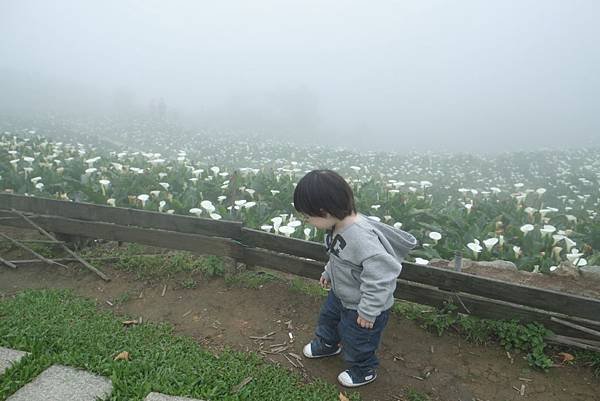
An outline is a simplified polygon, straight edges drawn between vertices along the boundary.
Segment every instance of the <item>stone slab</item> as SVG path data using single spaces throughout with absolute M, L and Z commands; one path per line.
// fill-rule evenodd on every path
M 10 349 L 8 348 L 0 347 L 0 375 L 2 375 L 6 369 L 8 369 L 12 364 L 16 363 L 23 357 L 28 354 L 27 352 Z
M 195 399 L 183 397 L 170 396 L 158 393 L 152 392 L 143 400 L 146 401 L 204 401 L 202 400 Z
M 106 399 L 112 391 L 112 384 L 110 380 L 101 376 L 98 376 L 85 371 L 69 367 L 57 365 L 53 365 L 42 373 L 32 381 L 17 391 L 16 393 L 9 397 L 7 401 L 95 401 L 99 399 Z

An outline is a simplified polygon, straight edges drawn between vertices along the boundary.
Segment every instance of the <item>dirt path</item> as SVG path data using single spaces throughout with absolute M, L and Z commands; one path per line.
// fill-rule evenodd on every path
M 301 355 L 302 346 L 312 338 L 321 299 L 290 289 L 289 282 L 282 280 L 273 281 L 256 290 L 226 285 L 223 279 L 197 280 L 197 287 L 193 289 L 182 288 L 178 281 L 152 282 L 136 280 L 134 275 L 113 269 L 110 265 L 97 265 L 113 279 L 106 283 L 87 270 L 74 266 L 67 269 L 39 264 L 20 267 L 15 270 L 0 265 L 0 296 L 8 296 L 29 288 L 68 288 L 85 297 L 97 300 L 102 307 L 113 310 L 116 314 L 143 318 L 144 322 L 169 322 L 174 325 L 177 333 L 193 337 L 202 345 L 217 351 L 225 346 L 242 351 L 260 351 L 259 342 L 250 338 L 273 332 L 272 341 L 264 341 L 263 350 L 270 350 L 268 345 L 289 342 L 289 331 L 293 334 L 294 340 L 286 351 Z M 364 400 L 408 400 L 401 396 L 410 388 L 429 395 L 431 400 L 454 401 L 499 401 L 522 400 L 557 401 L 600 401 L 600 379 L 593 376 L 590 369 L 574 366 L 551 369 L 547 374 L 530 369 L 522 355 L 514 355 L 512 362 L 504 350 L 496 344 L 485 346 L 474 345 L 449 332 L 440 337 L 419 327 L 415 322 L 393 315 L 385 331 L 379 353 L 381 364 L 378 381 L 359 390 Z M 336 376 L 344 367 L 342 359 L 338 357 L 321 360 L 302 360 L 303 367 L 294 367 L 281 355 L 268 353 L 267 358 L 300 374 L 308 381 L 318 377 L 337 385 Z M 16 238 L 39 238 L 36 232 L 10 229 L 4 226 L 2 231 Z M 525 395 L 521 396 L 514 388 L 525 384 Z M 15 255 L 0 255 L 9 259 Z
M 88 271 L 73 267 L 68 270 L 39 265 L 35 267 L 21 267 L 16 270 L 0 267 L 0 292 L 7 296 L 27 288 L 70 288 L 80 295 L 94 299 L 119 314 L 125 314 L 135 317 L 142 316 L 144 321 L 168 321 L 174 325 L 178 333 L 194 337 L 203 345 L 216 349 L 227 346 L 240 350 L 258 351 L 260 345 L 248 336 L 260 336 L 276 330 L 272 343 L 282 343 L 289 339 L 288 332 L 293 332 L 294 341 L 288 351 L 301 354 L 302 345 L 310 340 L 321 300 L 292 290 L 285 282 L 271 282 L 258 289 L 227 287 L 222 279 L 200 281 L 195 289 L 174 288 L 174 282 L 167 283 L 167 289 L 163 297 L 164 283 L 149 284 L 135 280 L 132 275 L 114 270 L 107 266 L 102 267 L 113 279 L 107 284 Z M 394 315 L 387 327 L 379 354 L 382 364 L 377 382 L 360 390 L 364 400 L 398 400 L 405 389 L 411 388 L 428 394 L 432 400 L 526 400 L 567 401 L 600 400 L 600 382 L 588 369 L 573 367 L 554 369 L 546 374 L 531 370 L 518 355 L 512 364 L 505 352 L 497 345 L 477 346 L 469 343 L 450 333 L 440 337 L 423 330 L 413 322 Z M 313 361 L 303 359 L 304 369 L 294 368 L 281 355 L 269 355 L 272 359 L 310 379 L 319 377 L 336 384 L 336 376 L 344 367 L 341 358 Z M 512 386 L 520 388 L 522 383 L 526 385 L 526 396 L 521 396 Z M 427 372 L 431 372 L 425 380 L 419 380 L 414 377 L 424 377 Z M 106 300 L 115 304 L 111 308 Z M 523 381 L 518 378 L 526 378 L 532 381 Z M 268 342 L 263 346 L 268 349 Z

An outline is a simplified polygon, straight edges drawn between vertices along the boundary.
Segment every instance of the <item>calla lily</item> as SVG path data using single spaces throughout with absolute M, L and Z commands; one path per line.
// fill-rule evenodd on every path
M 498 243 L 498 238 L 494 237 L 484 240 L 483 242 L 488 252 Z
M 415 264 L 420 265 L 426 265 L 430 262 L 428 260 L 418 257 L 416 258 L 415 259 Z
M 86 163 L 90 166 L 88 167 L 92 167 L 95 162 L 101 159 L 100 158 L 99 156 L 97 157 L 96 157 L 89 159 L 85 160 L 85 164 Z
M 472 242 L 470 243 L 468 243 L 467 246 L 472 252 L 473 250 L 474 257 L 477 258 L 479 253 L 481 252 L 483 248 L 478 244 L 480 243 Z
M 137 196 L 137 199 L 141 201 L 142 203 L 142 207 L 145 207 L 145 205 L 149 198 L 149 195 L 145 194 L 141 194 Z
M 111 182 L 109 180 L 105 179 L 100 179 L 99 182 L 101 185 L 101 189 L 103 196 L 106 196 L 106 190 L 109 186 Z
M 402 223 L 401 222 L 397 222 L 393 224 L 393 227 L 397 229 L 401 229 L 402 225 Z
M 302 224 L 301 221 L 297 220 L 292 220 L 294 221 L 290 221 L 287 225 L 291 227 L 295 227 L 293 228 L 300 226 Z
M 522 226 L 521 225 L 520 229 L 524 234 L 525 235 L 534 229 L 534 226 L 531 224 L 526 224 Z
M 308 241 L 310 238 L 311 232 L 312 232 L 311 228 L 306 228 L 303 230 L 305 239 L 306 240 Z
M 215 220 L 219 220 L 223 217 L 222 216 L 216 213 L 210 213 L 210 217 Z
M 207 200 L 203 200 L 202 202 L 201 200 L 200 206 L 209 212 L 211 212 L 215 210 L 215 208 L 211 201 Z
M 515 255 L 515 258 L 519 258 L 519 257 L 521 254 L 521 249 L 520 247 L 515 245 L 516 246 L 512 246 L 514 247 L 512 248 Z
M 111 198 L 107 199 L 106 203 L 110 206 L 115 207 L 116 205 L 116 200 L 114 198 Z
M 556 227 L 555 227 L 551 225 L 544 225 L 543 228 L 540 228 L 540 232 L 541 232 L 543 237 L 546 237 L 556 231 Z
M 433 231 L 429 233 L 428 236 L 437 243 L 442 237 L 442 235 L 438 232 Z
M 567 251 L 568 253 L 576 244 L 576 242 L 572 240 L 566 236 L 565 235 L 564 239 Z
M 159 206 L 158 210 L 159 212 L 163 212 L 163 210 L 166 205 L 166 201 L 162 200 L 159 202 Z
M 202 209 L 198 208 L 191 208 L 189 211 L 189 213 L 195 214 L 196 216 L 200 217 L 200 216 L 202 213 Z
M 583 256 L 583 253 L 580 253 L 578 249 L 577 248 L 573 248 L 570 252 L 565 255 L 568 260 L 570 261 L 573 265 L 575 261 L 579 259 Z
M 295 229 L 292 227 L 285 225 L 287 226 L 283 226 L 279 227 L 279 232 L 283 233 L 284 235 L 288 237 L 295 232 Z
M 268 225 L 261 225 L 260 229 L 267 232 L 270 232 L 273 227 L 274 226 Z

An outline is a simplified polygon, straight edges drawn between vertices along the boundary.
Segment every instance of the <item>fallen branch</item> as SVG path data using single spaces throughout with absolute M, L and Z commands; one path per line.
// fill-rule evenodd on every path
M 69 268 L 65 265 L 57 262 L 47 258 L 40 254 L 36 252 L 32 249 L 21 243 L 9 237 L 3 233 L 0 232 L 0 236 L 5 239 L 9 241 L 15 245 L 33 254 L 34 255 L 42 261 L 48 264 L 52 264 L 60 266 L 64 268 Z
M 83 259 L 77 254 L 67 247 L 64 243 L 60 243 L 56 238 L 34 222 L 22 213 L 14 209 L 10 210 L 21 217 L 34 227 L 41 233 L 51 240 L 58 242 L 62 249 L 68 253 L 75 258 L 87 268 L 99 276 L 106 281 L 110 281 L 110 278 L 105 274 L 87 262 Z
M 11 268 L 16 269 L 17 267 L 16 265 L 9 261 L 4 259 L 5 258 L 0 257 L 0 263 L 1 263 Z
M 249 336 L 249 338 L 257 340 L 275 340 L 272 338 L 268 338 L 270 337 L 276 333 L 276 331 L 272 332 L 271 332 L 263 336 Z

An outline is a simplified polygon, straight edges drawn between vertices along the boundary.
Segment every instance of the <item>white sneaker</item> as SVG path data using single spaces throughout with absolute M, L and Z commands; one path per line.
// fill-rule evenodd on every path
M 341 352 L 341 347 L 339 346 L 334 351 L 327 350 L 322 348 L 316 340 L 314 340 L 304 346 L 303 351 L 303 355 L 308 358 L 318 358 L 337 355 Z M 313 350 L 313 342 L 315 347 Z
M 350 370 L 345 370 L 338 375 L 338 379 L 339 383 L 346 387 L 357 387 L 365 385 L 373 381 L 377 378 L 377 374 L 374 370 L 363 378 L 362 377 L 353 379 L 350 373 Z

